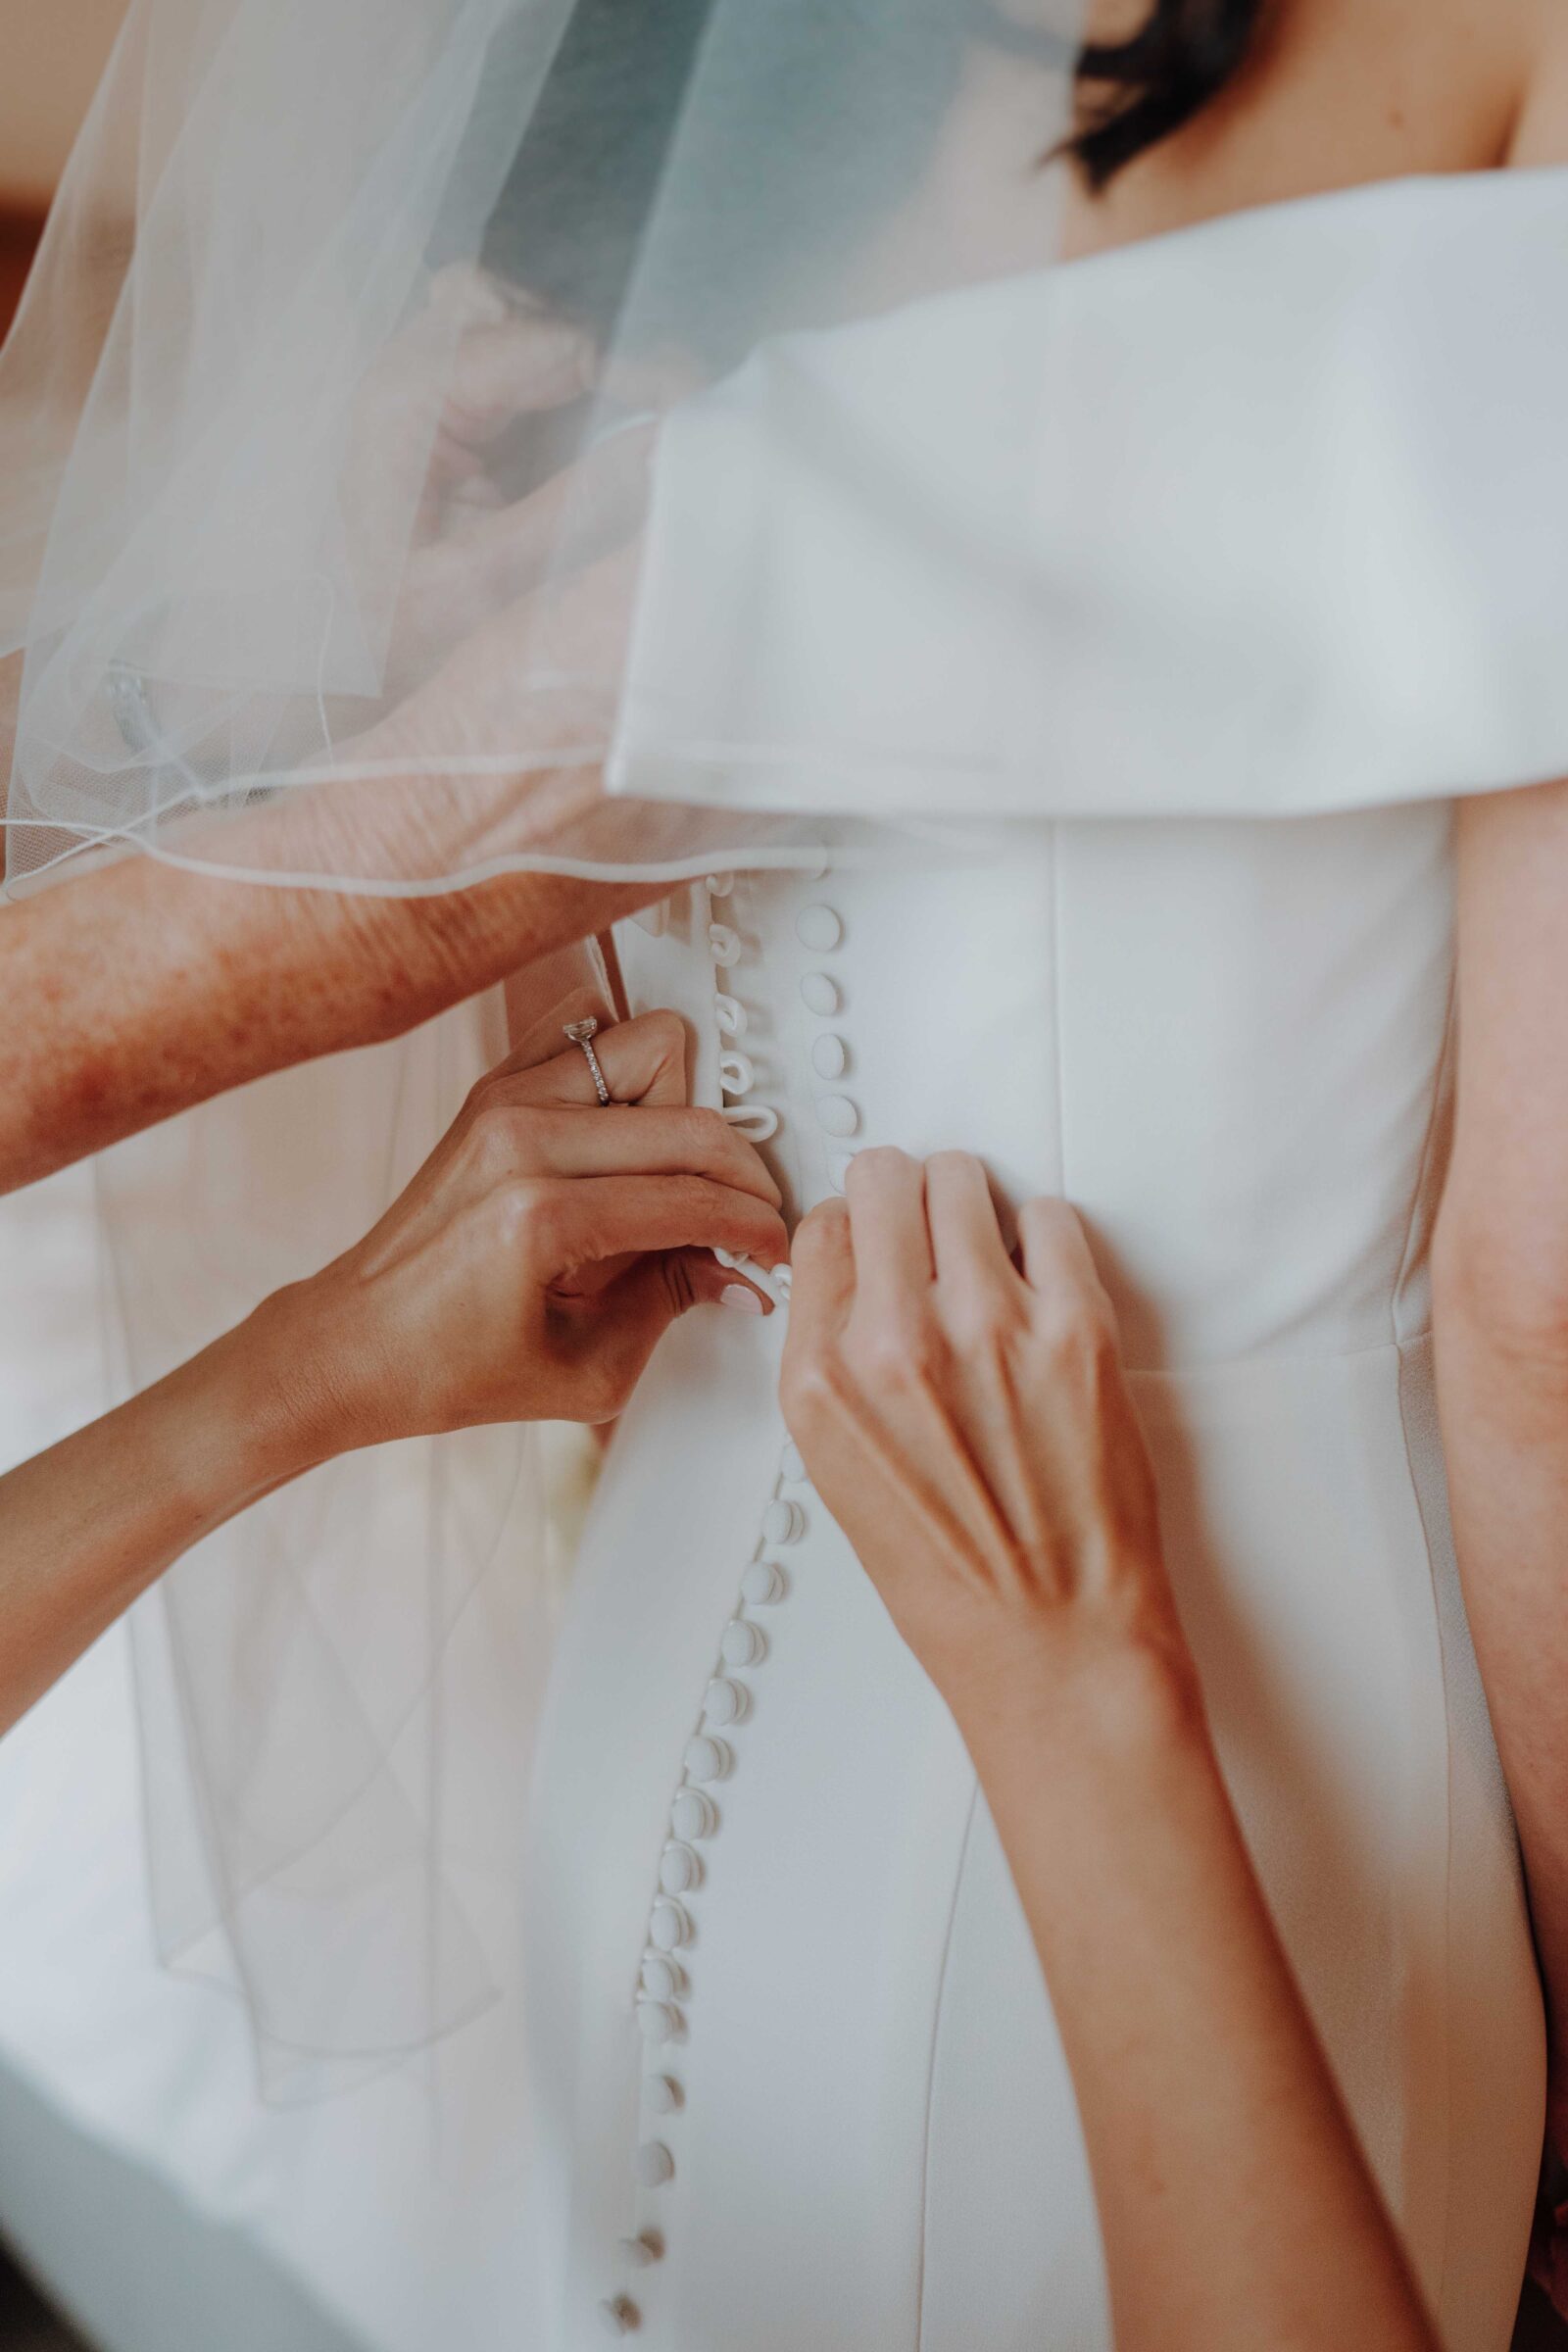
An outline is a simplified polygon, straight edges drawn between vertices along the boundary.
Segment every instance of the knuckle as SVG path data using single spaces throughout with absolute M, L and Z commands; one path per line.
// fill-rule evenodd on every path
M 870 1146 L 855 1153 L 846 1175 L 846 1190 L 862 1191 L 881 1188 L 898 1180 L 912 1163 L 906 1153 L 897 1146 Z
M 976 1179 L 985 1184 L 986 1180 L 982 1164 L 974 1154 L 956 1149 L 946 1149 L 931 1155 L 926 1163 L 928 1177 L 951 1181 L 956 1184 L 971 1183 Z
M 941 1304 L 948 1337 L 959 1353 L 999 1356 L 1008 1352 L 1029 1329 L 1024 1306 L 1001 1285 L 976 1282 L 946 1294 Z
M 838 1246 L 838 1239 L 848 1232 L 849 1210 L 846 1202 L 837 1196 L 815 1205 L 801 1219 L 796 1228 L 790 1252 L 797 1283 L 812 1281 L 822 1276 L 831 1263 Z
M 469 1126 L 478 1127 L 493 1115 L 500 1100 L 500 1081 L 493 1071 L 478 1079 L 470 1088 L 465 1101 L 463 1114 Z
M 488 1201 L 497 1247 L 509 1255 L 517 1253 L 538 1243 L 541 1214 L 540 1189 L 527 1179 L 511 1175 L 493 1188 Z
M 471 1124 L 468 1142 L 468 1153 L 480 1177 L 487 1182 L 500 1184 L 518 1170 L 520 1152 L 519 1123 L 514 1110 L 493 1096 L 479 1107 Z
M 1086 1376 L 1100 1372 L 1117 1355 L 1116 1336 L 1105 1306 L 1081 1285 L 1066 1289 L 1047 1302 L 1037 1324 L 1050 1361 L 1060 1371 Z
M 1041 1196 L 1026 1201 L 1019 1213 L 1019 1228 L 1037 1251 L 1057 1254 L 1066 1253 L 1082 1237 L 1082 1228 L 1076 1212 L 1066 1200 L 1053 1196 Z
M 756 1236 L 756 1222 L 747 1215 L 747 1200 L 701 1174 L 682 1170 L 665 1181 L 664 1198 L 669 1214 L 689 1246 L 745 1246 Z
M 723 1195 L 707 1177 L 692 1171 L 681 1171 L 671 1177 L 669 1198 L 677 1213 L 685 1220 L 698 1223 L 722 1212 Z
M 940 1375 L 946 1351 L 939 1334 L 927 1318 L 910 1316 L 880 1321 L 855 1336 L 854 1352 L 855 1367 L 866 1385 L 894 1392 L 915 1391 L 930 1386 Z
M 787 1424 L 797 1433 L 820 1428 L 832 1420 L 840 1410 L 844 1390 L 843 1371 L 835 1351 L 827 1346 L 799 1347 L 787 1352 L 780 1379 L 780 1398 Z
M 636 1016 L 636 1025 L 649 1041 L 662 1046 L 685 1043 L 685 1025 L 681 1015 L 670 1007 L 658 1007 Z
M 679 1013 L 667 1008 L 658 1008 L 636 1017 L 634 1025 L 638 1034 L 638 1043 L 655 1056 L 660 1067 L 684 1058 L 686 1040 L 685 1024 Z
M 699 1106 L 684 1106 L 673 1113 L 677 1138 L 694 1158 L 737 1158 L 735 1132 L 716 1109 Z

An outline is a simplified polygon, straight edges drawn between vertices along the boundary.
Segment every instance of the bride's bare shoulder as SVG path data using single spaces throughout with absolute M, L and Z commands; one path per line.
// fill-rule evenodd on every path
M 1508 163 L 1568 159 L 1568 0 L 1264 0 L 1249 58 L 1229 85 L 1184 128 L 1142 156 L 1095 199 L 1078 190 L 1072 201 L 1071 246 L 1084 252 L 1261 204 L 1409 174 L 1486 170 Z M 1094 0 L 1090 26 L 1097 38 L 1114 39 L 1148 16 L 1147 0 Z
M 1508 161 L 1522 167 L 1568 162 L 1568 4 L 1563 0 L 1533 0 L 1534 36 L 1525 91 L 1514 129 Z

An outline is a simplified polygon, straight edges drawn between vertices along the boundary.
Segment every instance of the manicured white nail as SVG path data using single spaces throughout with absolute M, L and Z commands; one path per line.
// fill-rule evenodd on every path
M 732 1284 L 724 1287 L 719 1296 L 719 1304 L 736 1310 L 759 1315 L 764 1311 L 763 1301 L 758 1294 L 744 1285 Z

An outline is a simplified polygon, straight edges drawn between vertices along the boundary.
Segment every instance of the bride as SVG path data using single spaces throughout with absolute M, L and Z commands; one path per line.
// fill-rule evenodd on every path
M 210 7 L 141 227 L 153 264 L 116 314 L 49 509 L 18 737 L 17 865 L 115 833 L 218 871 L 380 891 L 443 888 L 514 865 L 643 886 L 646 911 L 616 923 L 600 980 L 622 1010 L 676 1007 L 696 1038 L 697 1089 L 762 1148 L 793 1214 L 835 1195 L 862 1145 L 977 1151 L 1004 1198 L 1061 1192 L 1083 1207 L 1125 1339 L 1160 1491 L 1171 1578 L 1248 1841 L 1311 2012 L 1446 2344 L 1481 2352 L 1507 2342 L 1541 2152 L 1544 2030 L 1568 1997 L 1557 1568 L 1568 1355 L 1567 1099 L 1554 1054 L 1568 727 L 1557 618 L 1568 578 L 1559 453 L 1568 45 L 1544 1 L 1160 6 L 1092 24 L 1089 48 L 1031 2 L 826 13 L 741 0 L 660 10 L 410 7 L 334 22 L 291 81 L 282 13 Z M 669 1335 L 607 1454 L 564 1601 L 514 1803 L 529 2147 L 519 2077 L 453 2060 L 437 2161 L 397 2122 L 386 2076 L 284 2123 L 209 2084 L 179 2118 L 122 2105 L 117 2136 L 199 2193 L 216 2144 L 261 2243 L 373 2343 L 579 2347 L 609 2328 L 677 2352 L 1108 2345 L 1101 2238 L 1065 2059 L 998 1837 L 952 1718 L 896 1635 L 782 1427 L 782 1316 L 691 1319 Z M 273 1909 L 220 1904 L 265 2050 L 362 2060 L 303 1925 L 357 1858 L 322 1850 Z M 234 1664 L 224 1702 L 179 1718 L 218 1857 L 302 1759 L 276 1733 L 278 1688 Z M 496 381 L 442 409 L 456 352 L 473 375 L 521 327 L 553 403 Z M 216 1668 L 213 1613 L 188 1585 L 166 1629 L 174 1683 Z M 437 265 L 428 305 L 381 284 L 389 214 Z M 352 2230 L 314 2229 L 304 2178 L 363 2182 Z M 440 1934 L 430 2021 L 457 2029 L 473 1989 Z M 188 1996 L 158 2014 L 171 2081 L 201 2036 Z M 149 400 L 130 430 L 104 383 Z M 69 2054 L 45 2093 L 79 2104 Z

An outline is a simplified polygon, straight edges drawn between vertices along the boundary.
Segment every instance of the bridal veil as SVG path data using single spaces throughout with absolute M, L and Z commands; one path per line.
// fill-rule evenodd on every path
M 762 489 L 729 428 L 728 386 L 779 403 L 790 511 L 832 539 L 893 536 L 904 596 L 937 624 L 954 580 L 998 614 L 1038 594 L 1013 541 L 965 511 L 961 473 L 882 440 L 817 363 L 836 337 L 1048 263 L 1076 46 L 1072 0 L 133 0 L 0 366 L 0 652 L 22 664 L 7 818 L 10 890 L 44 888 L 83 862 L 143 852 L 234 883 L 427 894 L 520 868 L 670 882 L 720 865 L 895 854 L 944 831 L 954 793 L 998 748 L 931 728 L 937 680 L 908 678 L 903 703 L 857 691 L 837 600 L 804 606 L 757 566 L 725 623 L 839 672 L 838 699 L 797 724 L 716 671 L 648 553 L 661 530 L 658 451 L 671 419 L 705 416 L 732 456 L 713 527 L 741 534 Z M 267 2095 L 305 2099 L 385 2068 L 506 2004 L 517 1968 L 514 1871 L 555 1593 L 546 1439 L 501 1428 L 350 1457 L 271 1497 L 182 1561 L 135 1620 L 155 1907 L 166 1956 L 236 1985 L 249 2004 Z M 361 1233 L 421 1158 L 505 1037 L 483 1004 L 388 1048 L 283 1074 L 122 1148 L 103 1164 L 106 1277 L 127 1381 L 144 1381 Z
M 1318 196 L 1173 233 L 1156 268 L 1145 250 L 1053 268 L 1077 41 L 1074 0 L 134 0 L 0 366 L 0 653 L 22 665 L 7 816 L 10 889 L 41 889 L 86 860 L 144 853 L 235 883 L 371 894 L 432 894 L 524 869 L 668 885 L 732 866 L 957 854 L 991 827 L 1051 814 L 1270 815 L 1495 787 L 1562 772 L 1568 347 L 1560 299 L 1568 174 L 1510 172 Z M 156 1909 L 165 1952 L 243 1990 L 270 2096 L 312 2097 L 506 2013 L 517 1977 L 520 1828 L 554 1618 L 552 1471 L 542 1436 L 499 1428 L 348 1458 L 272 1496 L 180 1563 L 136 1619 Z M 418 1163 L 505 1036 L 483 1004 L 390 1047 L 281 1074 L 117 1150 L 102 1169 L 109 1279 L 128 1380 L 146 1380 L 360 1235 Z

